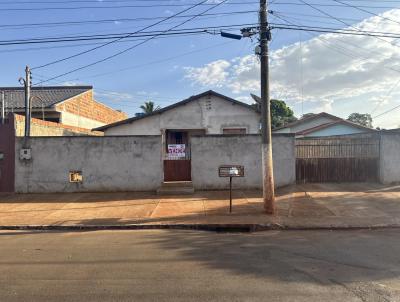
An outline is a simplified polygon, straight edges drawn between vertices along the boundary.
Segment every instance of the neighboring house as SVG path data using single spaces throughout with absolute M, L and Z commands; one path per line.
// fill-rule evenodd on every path
M 382 129 L 379 131 L 386 133 L 396 133 L 394 134 L 400 133 L 400 128 L 395 128 L 391 129 Z
M 196 135 L 231 134 L 260 134 L 260 114 L 251 106 L 210 90 L 148 114 L 138 116 L 104 126 L 94 129 L 98 131 L 104 131 L 104 136 L 117 135 L 162 135 L 162 150 L 161 150 L 164 160 L 164 181 L 191 181 L 191 153 L 190 140 L 191 136 Z
M 316 114 L 310 116 L 288 124 L 286 126 L 278 128 L 273 130 L 273 133 L 295 133 L 297 138 L 306 137 L 331 136 L 340 135 L 344 135 L 375 132 L 376 130 L 356 124 L 333 115 L 323 112 L 322 113 Z
M 32 87 L 31 94 L 31 114 L 32 118 L 69 126 L 86 129 L 90 129 L 125 119 L 127 117 L 125 113 L 113 109 L 105 105 L 94 100 L 93 95 L 93 86 L 56 86 L 54 87 Z M 25 95 L 23 87 L 0 87 L 0 97 L 3 93 L 5 104 L 5 112 L 8 113 L 12 112 L 21 115 L 25 115 Z

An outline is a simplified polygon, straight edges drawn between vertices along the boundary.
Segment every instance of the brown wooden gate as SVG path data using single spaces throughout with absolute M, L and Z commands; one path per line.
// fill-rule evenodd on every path
M 334 137 L 322 138 L 305 138 L 296 140 L 296 177 L 297 183 L 336 182 L 357 182 L 378 181 L 380 144 L 379 137 L 375 136 L 361 136 Z

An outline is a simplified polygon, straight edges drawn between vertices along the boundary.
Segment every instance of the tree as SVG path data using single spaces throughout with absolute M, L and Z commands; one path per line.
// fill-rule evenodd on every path
M 270 102 L 271 110 L 271 125 L 272 129 L 273 129 L 284 126 L 287 124 L 297 120 L 291 108 L 287 106 L 285 102 L 281 100 L 273 99 L 272 98 Z M 252 105 L 254 107 L 258 109 L 258 110 L 262 109 L 260 104 L 261 100 L 258 96 L 251 94 L 251 95 L 256 102 L 256 103 Z
M 296 121 L 297 119 L 294 115 L 294 114 L 293 110 L 289 107 L 287 106 L 285 102 L 281 100 L 271 99 L 271 117 L 272 115 L 271 124 L 272 129 L 273 129 L 284 126 L 289 123 Z
M 347 120 L 365 127 L 371 128 L 373 127 L 372 124 L 373 121 L 371 115 L 369 114 L 351 113 L 353 114 L 350 114 Z
M 144 103 L 145 104 L 140 106 L 140 107 L 146 115 L 147 114 L 148 114 L 160 109 L 162 108 L 159 106 L 155 106 L 154 102 L 150 101 L 148 101 Z
M 303 114 L 301 117 L 301 119 L 302 119 L 314 116 L 316 114 L 314 113 L 305 113 L 307 114 Z

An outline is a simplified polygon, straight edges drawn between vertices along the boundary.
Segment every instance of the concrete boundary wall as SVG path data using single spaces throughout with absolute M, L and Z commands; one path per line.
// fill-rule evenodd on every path
M 54 122 L 46 121 L 34 118 L 31 118 L 31 122 L 30 133 L 31 136 L 71 136 L 104 136 L 104 132 L 94 131 L 88 129 L 76 127 Z M 21 115 L 14 114 L 15 124 L 15 128 L 16 136 L 20 137 L 24 136 L 25 126 L 25 117 Z
M 77 192 L 128 191 L 149 191 L 156 190 L 162 182 L 161 136 L 133 136 L 127 137 L 121 136 L 119 137 L 33 137 L 28 139 L 16 138 L 15 181 L 15 191 L 19 193 Z M 82 171 L 83 177 L 83 183 L 69 183 L 69 171 Z M 21 148 L 30 148 L 32 158 L 28 160 L 20 160 L 19 155 Z
M 218 168 L 220 165 L 235 164 L 245 166 L 245 177 L 234 179 L 234 188 L 247 189 L 262 189 L 262 178 L 261 135 L 211 135 L 209 136 L 200 136 L 192 137 L 191 141 L 192 157 L 192 177 L 194 188 L 198 190 L 219 189 L 225 189 L 229 188 L 229 178 L 218 178 Z M 294 184 L 296 180 L 295 169 L 295 140 L 294 135 L 282 134 L 277 135 L 273 135 L 273 148 L 274 168 L 275 186 L 279 187 L 287 185 Z
M 380 179 L 381 183 L 386 184 L 396 184 L 400 183 L 400 132 L 389 132 L 381 132 L 380 151 Z

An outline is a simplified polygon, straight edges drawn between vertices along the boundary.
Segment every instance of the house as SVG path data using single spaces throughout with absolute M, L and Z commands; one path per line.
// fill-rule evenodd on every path
M 164 160 L 164 181 L 191 181 L 191 145 L 190 141 L 192 136 L 197 135 L 234 134 L 260 134 L 260 114 L 254 107 L 218 93 L 214 91 L 210 90 L 181 101 L 148 114 L 137 116 L 94 129 L 97 131 L 103 131 L 105 136 L 140 135 L 161 135 L 162 143 L 162 156 Z
M 198 134 L 258 134 L 260 131 L 260 113 L 252 106 L 213 91 L 209 90 L 153 112 L 154 113 L 140 115 L 93 129 L 99 131 L 103 131 L 105 135 L 165 135 L 168 143 L 182 141 L 186 141 L 191 135 Z
M 295 133 L 297 138 L 306 137 L 334 136 L 337 135 L 345 135 L 376 132 L 376 130 L 366 127 L 360 125 L 327 113 L 321 112 L 322 113 L 312 115 L 301 119 L 292 123 L 290 123 L 282 127 L 274 129 L 272 133 Z
M 54 86 L 52 87 L 32 87 L 31 92 L 31 119 L 32 131 L 36 124 L 43 128 L 47 126 L 53 129 L 60 128 L 52 135 L 62 135 L 63 131 L 58 131 L 61 129 L 69 129 L 69 133 L 78 132 L 87 132 L 94 128 L 125 119 L 127 117 L 125 113 L 113 109 L 105 105 L 94 100 L 92 86 Z M 23 87 L 0 87 L 0 96 L 4 98 L 5 110 L 6 115 L 12 113 L 16 114 L 15 118 L 17 134 L 22 132 L 23 122 L 25 111 L 25 93 Z M 41 135 L 41 130 L 38 128 L 37 134 L 33 133 L 32 135 Z M 53 132 L 48 129 L 45 134 Z

